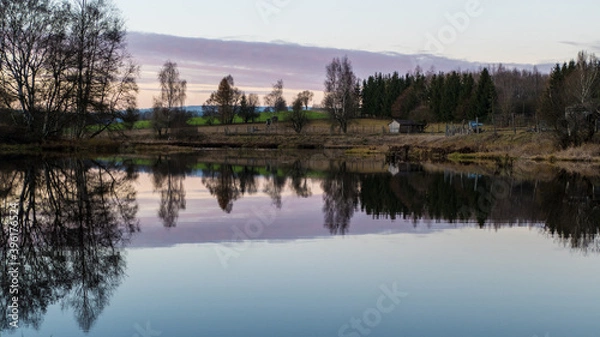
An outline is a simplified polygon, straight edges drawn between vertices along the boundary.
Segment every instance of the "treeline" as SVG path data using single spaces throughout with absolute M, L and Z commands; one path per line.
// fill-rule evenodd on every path
M 124 111 L 135 108 L 137 89 L 136 79 L 139 71 L 126 50 L 124 21 L 116 8 L 109 2 L 102 0 L 0 0 L 0 95 L 1 123 L 18 126 L 11 129 L 16 135 L 39 139 L 62 135 L 67 131 L 73 138 L 94 137 L 120 118 Z M 93 124 L 103 126 L 96 129 L 88 128 Z
M 385 75 L 380 73 L 374 74 L 361 83 L 361 114 L 368 117 L 408 119 L 429 122 L 458 122 L 477 119 L 501 127 L 516 126 L 518 121 L 532 127 L 536 130 L 545 129 L 554 131 L 560 144 L 564 147 L 590 142 L 597 131 L 600 118 L 600 62 L 595 55 L 582 51 L 575 60 L 555 66 L 550 75 L 542 74 L 535 68 L 528 70 L 509 69 L 501 65 L 490 68 L 483 68 L 480 72 L 458 71 L 423 74 L 419 68 L 413 73 L 401 76 L 397 73 Z
M 216 91 L 212 92 L 209 97 L 202 106 L 203 116 L 207 125 L 213 125 L 217 121 L 221 124 L 225 125 L 234 124 L 237 117 L 243 123 L 254 123 L 260 116 L 260 99 L 258 95 L 253 93 L 246 93 L 236 87 L 233 76 L 227 75 L 219 83 Z M 170 127 L 180 128 L 186 126 L 188 119 L 192 117 L 184 108 L 186 96 L 187 81 L 180 78 L 180 74 L 176 63 L 167 61 L 157 75 L 161 87 L 159 96 L 154 98 L 154 105 L 152 113 L 152 125 L 160 138 L 165 129 L 167 133 Z M 290 125 L 296 132 L 300 133 L 308 121 L 306 111 L 314 96 L 313 92 L 306 90 L 298 93 L 292 104 L 292 111 L 285 116 Z M 287 102 L 284 97 L 284 82 L 280 79 L 272 86 L 272 91 L 265 95 L 263 101 L 266 107 L 263 111 L 275 113 L 289 111 Z M 267 122 L 276 121 L 277 116 L 273 115 Z
M 398 73 L 388 74 L 377 73 L 362 81 L 362 116 L 386 118 L 411 119 L 430 122 L 458 122 L 478 118 L 484 121 L 495 119 L 497 125 L 509 126 L 515 115 L 531 118 L 535 117 L 547 77 L 535 69 L 531 71 L 510 69 L 500 65 L 491 69 L 483 68 L 480 72 L 460 71 L 432 73 L 424 74 L 418 67 L 413 73 L 402 76 Z

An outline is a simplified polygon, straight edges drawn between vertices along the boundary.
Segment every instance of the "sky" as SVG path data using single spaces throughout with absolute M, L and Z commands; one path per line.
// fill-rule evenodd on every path
M 581 49 L 600 53 L 600 21 L 596 18 L 600 10 L 600 3 L 596 0 L 580 0 L 576 4 L 554 0 L 508 0 L 504 1 L 478 0 L 422 0 L 418 1 L 362 0 L 333 1 L 329 0 L 232 0 L 225 1 L 141 0 L 113 0 L 126 21 L 128 31 L 160 34 L 170 36 L 230 41 L 261 42 L 299 47 L 317 47 L 340 51 L 342 55 L 348 51 L 366 51 L 385 55 L 393 53 L 413 55 L 429 54 L 446 58 L 478 63 L 551 64 L 574 58 Z M 147 68 L 156 71 L 157 65 Z M 168 51 L 163 50 L 164 56 L 169 56 Z M 274 83 L 278 78 L 268 79 Z

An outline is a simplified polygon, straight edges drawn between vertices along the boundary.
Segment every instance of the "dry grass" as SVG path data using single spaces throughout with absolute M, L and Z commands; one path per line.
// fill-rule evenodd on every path
M 596 144 L 587 144 L 577 147 L 573 147 L 554 153 L 553 155 L 556 160 L 563 161 L 577 161 L 596 162 L 600 161 L 600 145 Z
M 389 119 L 356 119 L 349 125 L 347 134 L 341 134 L 336 128 L 332 129 L 329 120 L 313 120 L 300 135 L 296 133 L 282 122 L 267 130 L 264 124 L 221 126 L 203 126 L 193 129 L 199 132 L 195 137 L 157 141 L 152 130 L 133 130 L 104 136 L 96 140 L 80 142 L 74 144 L 67 142 L 56 142 L 40 149 L 37 145 L 26 149 L 20 147 L 4 147 L 0 152 L 15 153 L 27 151 L 58 152 L 107 152 L 114 151 L 142 153 L 182 150 L 213 147 L 224 148 L 307 149 L 327 149 L 338 150 L 349 156 L 362 157 L 385 155 L 391 148 L 410 148 L 410 158 L 426 160 L 450 159 L 456 161 L 466 161 L 479 162 L 489 160 L 503 163 L 517 159 L 542 162 L 568 161 L 575 162 L 600 162 L 600 145 L 590 144 L 565 150 L 559 149 L 550 133 L 532 133 L 520 128 L 516 133 L 511 129 L 500 129 L 495 133 L 488 129 L 480 134 L 445 136 L 446 124 L 433 124 L 428 126 L 426 134 L 391 134 L 387 132 Z M 259 132 L 248 132 L 249 128 L 257 128 Z

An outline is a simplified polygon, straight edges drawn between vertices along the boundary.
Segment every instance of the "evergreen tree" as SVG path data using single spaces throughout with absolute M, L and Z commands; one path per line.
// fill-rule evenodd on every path
M 239 107 L 241 95 L 240 91 L 235 87 L 233 77 L 230 75 L 221 80 L 217 91 L 212 93 L 210 97 L 205 104 L 207 106 L 216 106 L 218 116 L 222 124 L 232 124 L 235 116 L 239 111 Z
M 491 114 L 495 104 L 496 100 L 496 90 L 491 76 L 488 69 L 484 68 L 481 73 L 479 81 L 477 87 L 475 97 L 475 106 L 473 110 L 473 114 L 469 116 L 472 119 L 478 118 L 480 119 L 484 119 Z
M 456 119 L 456 112 L 459 104 L 461 89 L 461 79 L 459 74 L 455 71 L 446 76 L 442 95 L 441 108 L 442 121 L 447 122 L 452 121 Z
M 429 91 L 429 106 L 433 115 L 434 115 L 437 121 L 445 121 L 444 116 L 442 110 L 442 104 L 444 88 L 444 84 L 445 78 L 441 72 L 440 74 L 431 76 Z
M 455 114 L 455 120 L 460 121 L 467 119 L 471 115 L 470 113 L 474 108 L 474 103 L 475 81 L 473 75 L 470 73 L 466 73 L 462 75 L 461 84 L 461 88 L 459 100 L 459 104 Z

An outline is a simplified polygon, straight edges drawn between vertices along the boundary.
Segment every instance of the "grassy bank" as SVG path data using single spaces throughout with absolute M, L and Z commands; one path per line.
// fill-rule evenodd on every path
M 494 161 L 506 162 L 521 160 L 541 162 L 600 162 L 600 142 L 597 138 L 595 143 L 565 150 L 558 147 L 551 133 L 532 133 L 523 129 L 517 131 L 500 129 L 497 133 L 487 132 L 479 134 L 459 135 L 448 137 L 442 132 L 445 128 L 440 125 L 430 125 L 424 134 L 390 134 L 386 132 L 387 120 L 362 119 L 353 122 L 349 127 L 348 133 L 342 134 L 333 129 L 326 120 L 312 120 L 302 133 L 297 134 L 283 123 L 268 128 L 262 123 L 246 125 L 191 127 L 190 132 L 177 139 L 157 140 L 150 129 L 141 129 L 108 133 L 97 139 L 72 141 L 67 140 L 23 145 L 0 145 L 0 152 L 5 154 L 70 153 L 88 153 L 92 154 L 113 153 L 138 154 L 174 152 L 192 152 L 202 148 L 273 149 L 314 149 L 342 151 L 347 157 L 360 157 L 383 156 L 391 154 L 402 160 L 433 161 L 446 160 L 461 162 Z

